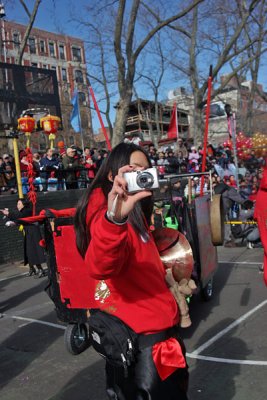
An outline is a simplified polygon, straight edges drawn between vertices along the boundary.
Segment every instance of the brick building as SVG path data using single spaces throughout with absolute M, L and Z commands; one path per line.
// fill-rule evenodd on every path
M 36 28 L 32 28 L 23 56 L 22 65 L 54 70 L 57 75 L 61 108 L 63 131 L 60 131 L 57 136 L 57 141 L 64 141 L 65 145 L 81 144 L 80 135 L 74 132 L 70 124 L 70 115 L 72 110 L 72 106 L 70 101 L 74 88 L 77 88 L 79 95 L 79 99 L 82 129 L 84 138 L 84 144 L 89 144 L 92 136 L 91 127 L 91 115 L 89 106 L 87 76 L 84 44 L 81 39 L 45 31 Z M 1 56 L 0 60 L 7 63 L 18 64 L 19 51 L 27 26 L 7 21 L 2 20 L 1 51 Z M 40 150 L 44 150 L 48 145 L 47 136 L 41 133 L 32 134 L 32 146 L 36 147 Z

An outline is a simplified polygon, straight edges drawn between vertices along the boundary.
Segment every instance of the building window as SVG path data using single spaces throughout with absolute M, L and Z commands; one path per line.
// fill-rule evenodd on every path
M 77 61 L 80 62 L 82 61 L 81 54 L 81 49 L 77 47 L 72 47 L 72 55 L 73 61 Z
M 79 104 L 81 105 L 85 105 L 86 103 L 86 96 L 84 92 L 78 92 Z
M 13 34 L 13 38 L 14 48 L 19 48 L 20 46 L 20 40 L 19 33 L 15 32 Z
M 64 45 L 59 45 L 59 56 L 61 60 L 65 60 L 65 52 Z
M 67 72 L 65 68 L 62 68 L 62 81 L 67 82 Z
M 51 70 L 55 71 L 57 75 L 57 67 L 55 66 L 51 66 Z
M 54 44 L 53 42 L 49 42 L 49 52 L 51 57 L 55 57 L 55 49 Z
M 75 73 L 75 82 L 78 83 L 83 83 L 83 75 L 81 70 L 76 70 Z
M 40 48 L 40 53 L 45 53 L 45 41 L 44 40 L 40 40 L 40 44 L 39 42 Z
M 35 38 L 29 38 L 29 49 L 31 54 L 36 54 Z
M 38 64 L 36 63 L 31 63 L 31 66 L 37 68 L 38 66 Z

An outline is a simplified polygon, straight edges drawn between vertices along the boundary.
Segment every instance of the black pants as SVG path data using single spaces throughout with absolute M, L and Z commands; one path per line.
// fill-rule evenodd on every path
M 109 399 L 116 400 L 187 400 L 188 374 L 187 368 L 182 369 L 178 369 L 164 381 L 162 381 L 158 374 L 152 358 L 152 347 L 146 347 L 138 353 L 137 361 L 134 366 L 130 367 L 128 371 L 128 377 L 125 378 L 123 368 L 116 368 L 107 363 L 106 366 L 107 393 Z M 185 349 L 182 341 L 179 339 L 180 344 L 185 355 Z

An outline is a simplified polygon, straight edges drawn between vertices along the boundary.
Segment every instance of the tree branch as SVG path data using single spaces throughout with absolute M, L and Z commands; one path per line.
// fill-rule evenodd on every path
M 28 8 L 27 7 L 27 6 L 23 0 L 20 0 L 20 2 L 23 7 L 29 18 L 31 17 L 31 14 Z
M 18 60 L 18 64 L 22 66 L 22 62 L 23 56 L 27 42 L 28 39 L 33 25 L 35 20 L 38 9 L 41 2 L 41 0 L 36 0 L 34 6 L 32 13 L 31 15 L 30 13 L 30 20 L 23 38 L 21 46 Z
M 126 4 L 126 0 L 120 0 L 119 5 L 117 17 L 115 23 L 114 45 L 114 50 L 118 65 L 118 81 L 119 89 L 120 93 L 122 93 L 124 88 L 125 82 L 125 60 L 122 54 L 122 49 L 121 45 L 122 41 L 122 34 L 123 20 L 125 9 Z
M 180 19 L 190 12 L 195 7 L 199 4 L 203 2 L 205 0 L 194 0 L 194 2 L 179 13 L 163 21 L 159 22 L 159 24 L 149 32 L 149 33 L 140 44 L 136 50 L 132 57 L 133 57 L 134 61 L 137 59 L 140 53 L 146 45 L 152 38 L 156 33 L 164 27 L 177 20 Z

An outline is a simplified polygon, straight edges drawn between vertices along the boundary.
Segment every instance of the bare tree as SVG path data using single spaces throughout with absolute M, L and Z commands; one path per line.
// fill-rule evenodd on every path
M 194 140 L 201 143 L 204 130 L 203 123 L 203 107 L 206 101 L 208 69 L 209 63 L 213 65 L 213 79 L 215 80 L 224 67 L 228 65 L 232 61 L 233 69 L 226 79 L 214 86 L 212 98 L 220 94 L 232 78 L 256 57 L 251 56 L 244 57 L 248 49 L 259 40 L 259 36 L 254 35 L 248 38 L 244 41 L 240 41 L 245 28 L 252 20 L 253 13 L 256 7 L 260 4 L 261 0 L 251 0 L 247 6 L 248 2 L 242 1 L 230 2 L 226 0 L 222 1 L 212 2 L 194 8 L 192 19 L 187 22 L 189 27 L 183 32 L 184 42 L 188 44 L 189 57 L 185 55 L 182 63 L 180 58 L 178 61 L 172 61 L 172 65 L 180 71 L 182 71 L 189 80 L 192 88 L 194 103 L 193 109 L 194 129 Z M 202 68 L 206 63 L 206 77 Z M 240 55 L 244 56 L 240 63 Z M 235 18 L 238 12 L 239 19 Z M 179 55 L 183 49 L 180 48 Z M 181 35 L 181 28 L 178 33 Z M 173 25 L 171 29 L 176 29 Z M 205 64 L 204 57 L 207 61 Z
M 40 6 L 41 0 L 36 0 L 33 9 L 31 13 L 23 0 L 20 0 L 20 2 L 23 7 L 29 18 L 29 22 L 21 44 L 18 57 L 18 64 L 22 66 L 22 62 L 23 56 L 28 39 L 30 35 L 31 30 L 33 26 L 39 6 Z
M 139 44 L 134 45 L 136 23 L 138 14 L 141 4 L 141 0 L 133 0 L 132 3 L 128 19 L 126 19 L 126 0 L 119 0 L 117 14 L 115 22 L 114 48 L 118 69 L 118 85 L 120 98 L 118 102 L 112 144 L 115 145 L 120 142 L 124 134 L 129 106 L 132 96 L 132 91 L 136 68 L 137 61 L 140 54 L 156 33 L 175 21 L 182 19 L 184 17 L 199 4 L 203 2 L 203 0 L 194 0 L 192 3 L 177 14 L 163 20 L 158 15 L 154 27 L 147 33 L 145 37 L 140 40 Z M 123 47 L 123 31 L 126 30 L 126 41 Z

